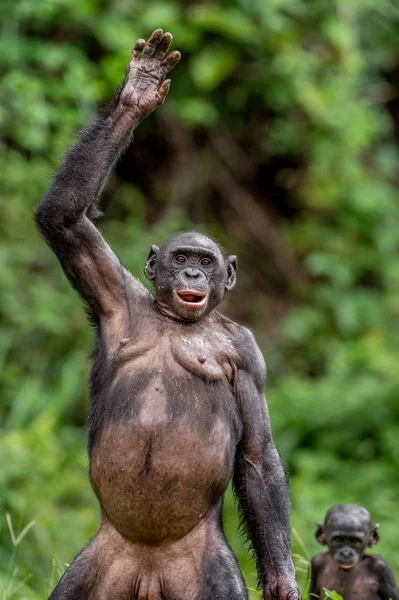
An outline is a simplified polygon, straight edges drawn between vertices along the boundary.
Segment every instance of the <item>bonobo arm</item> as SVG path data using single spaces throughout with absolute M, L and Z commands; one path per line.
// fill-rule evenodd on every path
M 264 395 L 265 377 L 266 373 L 263 358 L 253 339 L 252 334 L 248 334 L 247 338 L 242 346 L 246 355 L 247 367 L 239 370 L 237 374 L 237 394 L 243 427 L 243 434 L 237 450 L 234 476 L 233 481 L 249 536 L 256 555 L 259 583 L 263 589 L 265 600 L 298 600 L 300 596 L 295 579 L 295 571 L 291 556 L 290 538 L 289 499 L 288 484 L 282 461 L 273 442 L 268 412 Z
M 148 41 L 138 40 L 133 49 L 131 61 L 123 83 L 109 108 L 82 133 L 78 142 L 66 156 L 60 169 L 54 178 L 52 186 L 36 212 L 36 219 L 39 229 L 57 256 L 69 280 L 87 303 L 96 320 L 113 316 L 127 310 L 127 287 L 137 287 L 138 283 L 123 267 L 91 220 L 95 212 L 95 203 L 115 163 L 130 141 L 134 130 L 138 123 L 164 101 L 170 87 L 170 80 L 165 80 L 166 75 L 180 59 L 179 52 L 173 52 L 166 56 L 172 38 L 171 34 L 155 30 Z
M 377 571 L 380 584 L 378 594 L 382 600 L 399 600 L 399 596 L 397 588 L 395 582 L 394 576 L 388 565 L 382 557 L 376 557 L 376 563 L 375 567 Z
M 309 595 L 312 600 L 318 598 L 319 598 L 319 589 L 318 580 L 319 574 L 323 567 L 324 559 L 323 555 L 319 554 L 312 558 L 310 570 L 310 582 Z

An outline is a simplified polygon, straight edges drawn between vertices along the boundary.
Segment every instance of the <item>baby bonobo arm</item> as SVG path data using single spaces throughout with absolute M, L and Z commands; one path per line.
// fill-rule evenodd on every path
M 379 593 L 381 600 L 399 600 L 399 594 L 396 585 L 394 576 L 391 570 L 385 560 L 380 557 L 375 557 L 375 569 L 380 582 Z
M 152 33 L 147 43 L 143 40 L 138 40 L 133 49 L 132 58 L 122 85 L 116 93 L 113 101 L 105 112 L 84 130 L 77 143 L 66 156 L 60 169 L 54 178 L 52 186 L 36 212 L 36 221 L 41 232 L 58 258 L 69 280 L 83 298 L 97 322 L 117 317 L 119 321 L 129 319 L 128 297 L 137 295 L 137 300 L 144 291 L 139 282 L 125 270 L 91 219 L 95 212 L 95 203 L 114 165 L 131 140 L 133 132 L 139 122 L 164 102 L 170 86 L 170 80 L 164 80 L 167 74 L 180 60 L 180 52 L 167 53 L 172 38 L 171 34 L 157 30 Z
M 291 558 L 288 484 L 282 461 L 273 441 L 269 417 L 264 392 L 266 372 L 263 358 L 251 334 L 247 333 L 241 347 L 245 353 L 244 362 L 246 366 L 237 372 L 237 395 L 243 427 L 243 434 L 237 450 L 234 478 L 234 486 L 239 500 L 247 530 L 256 556 L 259 582 L 263 590 L 265 600 L 299 600 L 300 596 L 296 583 L 293 563 Z
M 318 582 L 319 574 L 324 566 L 324 558 L 325 558 L 323 554 L 319 554 L 314 557 L 311 562 L 309 577 L 310 575 L 310 583 L 309 594 L 311 599 L 318 597 L 319 593 L 319 586 Z

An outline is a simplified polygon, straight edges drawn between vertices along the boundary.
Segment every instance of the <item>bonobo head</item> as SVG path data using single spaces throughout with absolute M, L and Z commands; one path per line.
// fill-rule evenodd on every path
M 236 279 L 236 256 L 227 256 L 220 245 L 205 235 L 195 232 L 189 232 L 175 235 L 159 248 L 155 245 L 151 248 L 144 271 L 147 278 L 154 283 L 156 300 L 159 308 L 164 314 L 183 321 L 197 321 L 219 305 L 223 298 L 225 293 L 234 287 Z
M 325 524 L 317 523 L 316 538 L 322 545 L 327 545 L 330 553 L 333 558 L 339 565 L 342 569 L 349 569 L 356 565 L 362 558 L 366 548 L 377 544 L 379 537 L 378 531 L 379 525 L 372 523 L 370 514 L 366 509 L 359 505 L 353 504 L 341 504 L 333 507 L 327 512 L 324 523 Z

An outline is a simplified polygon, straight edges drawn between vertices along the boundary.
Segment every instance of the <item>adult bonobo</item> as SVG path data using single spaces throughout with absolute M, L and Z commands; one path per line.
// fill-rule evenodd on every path
M 344 600 L 399 600 L 393 575 L 385 561 L 379 556 L 365 554 L 366 548 L 377 544 L 379 537 L 378 530 L 379 526 L 372 523 L 369 512 L 361 506 L 354 504 L 341 504 L 333 507 L 327 512 L 324 524 L 317 523 L 316 538 L 322 545 L 328 545 L 328 551 L 319 554 L 313 558 L 311 568 L 311 593 L 321 598 L 325 597 L 323 589 L 334 590 L 343 596 Z
M 222 248 L 207 236 L 191 232 L 177 235 L 160 247 L 152 246 L 144 272 L 154 285 L 155 295 L 150 294 L 121 264 L 91 220 L 96 199 L 118 157 L 130 141 L 138 123 L 164 101 L 171 83 L 165 77 L 181 58 L 178 52 L 167 53 L 173 36 L 156 29 L 147 42 L 136 41 L 126 78 L 107 112 L 84 131 L 75 147 L 69 152 L 37 214 L 38 227 L 59 259 L 67 276 L 87 304 L 97 329 L 97 344 L 91 378 L 91 410 L 89 420 L 90 477 L 103 511 L 100 529 L 96 536 L 73 562 L 51 596 L 51 600 L 240 600 L 248 598 L 243 579 L 221 528 L 222 499 L 231 474 L 257 558 L 259 578 L 266 599 L 298 600 L 290 549 L 288 485 L 280 457 L 274 445 L 264 398 L 265 370 L 263 359 L 251 333 L 214 310 L 236 280 L 236 257 L 226 255 Z

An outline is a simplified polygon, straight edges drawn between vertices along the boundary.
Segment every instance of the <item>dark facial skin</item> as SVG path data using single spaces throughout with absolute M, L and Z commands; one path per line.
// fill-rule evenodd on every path
M 324 525 L 318 525 L 316 536 L 319 542 L 326 544 L 332 557 L 342 569 L 350 569 L 360 561 L 367 547 L 375 545 L 379 538 L 377 530 L 379 526 L 372 524 L 370 515 L 367 510 L 360 506 L 354 505 L 339 505 L 334 507 L 327 513 Z
M 208 237 L 196 232 L 186 232 L 173 237 L 160 248 L 152 246 L 145 269 L 145 273 L 148 279 L 154 282 L 156 302 L 161 312 L 166 315 L 181 321 L 196 322 L 219 305 L 223 298 L 225 293 L 233 288 L 236 280 L 236 256 L 225 256 L 219 245 Z
M 84 300 L 96 330 L 96 345 L 91 376 L 91 406 L 89 420 L 90 479 L 101 506 L 101 526 L 96 536 L 72 563 L 51 596 L 51 600 L 245 600 L 248 596 L 242 574 L 221 529 L 223 495 L 231 477 L 256 558 L 259 580 L 266 600 L 299 600 L 291 554 L 288 485 L 282 462 L 274 444 L 264 394 L 266 372 L 263 358 L 250 331 L 221 315 L 216 308 L 235 282 L 237 261 L 207 236 L 193 232 L 177 235 L 160 247 L 152 246 L 144 272 L 154 285 L 155 297 L 124 268 L 92 221 L 98 195 L 118 157 L 127 146 L 138 123 L 164 101 L 171 82 L 164 78 L 179 60 L 179 52 L 168 53 L 172 35 L 156 29 L 147 41 L 137 40 L 126 76 L 107 112 L 88 127 L 66 157 L 36 215 L 38 227 L 59 260 L 68 279 Z
M 381 557 L 365 554 L 366 548 L 375 545 L 379 539 L 378 529 L 379 525 L 373 525 L 369 512 L 364 508 L 358 505 L 335 505 L 327 513 L 324 524 L 317 523 L 316 538 L 322 545 L 328 545 L 328 552 L 317 555 L 312 561 L 311 577 L 312 581 L 311 592 L 323 598 L 323 588 L 336 591 L 347 600 L 361 599 L 366 600 L 388 599 L 397 600 L 398 596 L 393 576 L 388 566 Z

